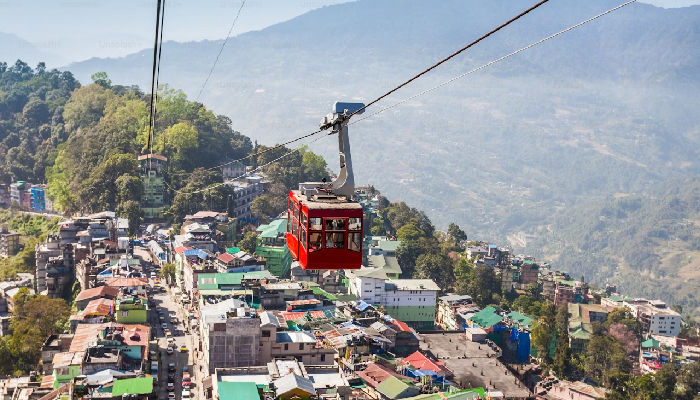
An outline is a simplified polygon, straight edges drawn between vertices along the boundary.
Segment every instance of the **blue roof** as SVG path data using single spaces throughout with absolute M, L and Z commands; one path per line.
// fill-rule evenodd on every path
M 495 248 L 498 247 L 494 244 L 489 244 L 489 248 Z
M 208 254 L 203 250 L 199 249 L 187 249 L 189 250 L 184 250 L 183 253 L 186 257 L 196 256 L 202 259 L 203 259 L 207 258 Z
M 364 311 L 368 308 L 372 306 L 364 301 L 359 301 L 357 304 L 357 306 L 360 311 Z

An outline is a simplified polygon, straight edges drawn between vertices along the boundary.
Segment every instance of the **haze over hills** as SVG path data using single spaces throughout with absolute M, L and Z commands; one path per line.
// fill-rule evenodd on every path
M 537 234 L 560 214 L 584 209 L 615 194 L 642 193 L 668 179 L 696 174 L 700 127 L 697 91 L 700 54 L 692 50 L 700 47 L 700 6 L 668 10 L 638 2 L 496 65 L 351 127 L 356 181 L 373 183 L 392 199 L 400 199 L 426 211 L 440 228 L 453 221 L 465 228 L 471 237 L 503 242 L 518 232 Z M 442 1 L 436 4 L 421 1 L 365 0 L 318 9 L 286 22 L 230 39 L 200 100 L 216 111 L 230 116 L 236 129 L 265 144 L 282 142 L 313 131 L 334 101 L 370 100 L 528 7 L 530 2 L 505 0 Z M 381 104 L 387 106 L 620 4 L 610 0 L 581 2 L 572 0 L 549 3 Z M 183 90 L 194 100 L 220 47 L 221 41 L 183 43 L 169 42 L 164 45 L 160 80 Z M 95 71 L 106 71 L 115 83 L 149 86 L 151 53 L 146 50 L 120 59 L 93 59 L 67 67 L 83 82 Z M 314 143 L 312 149 L 325 155 L 334 168 L 336 141 L 328 139 Z M 562 268 L 580 271 L 568 262 Z

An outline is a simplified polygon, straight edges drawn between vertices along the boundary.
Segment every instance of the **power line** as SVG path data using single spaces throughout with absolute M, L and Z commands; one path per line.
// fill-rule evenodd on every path
M 541 0 L 540 2 L 527 9 L 501 25 L 464 47 L 458 50 L 442 60 L 435 64 L 381 96 L 367 104 L 363 107 L 349 115 L 348 118 L 362 112 L 369 107 L 395 92 L 422 76 L 470 48 L 521 18 L 550 0 Z
M 638 0 L 631 0 L 614 8 L 604 12 L 575 25 L 554 34 L 529 45 L 509 54 L 481 66 L 424 91 L 419 93 L 376 112 L 353 121 L 348 125 L 352 125 L 362 121 L 416 98 L 471 74 L 479 71 L 528 49 L 538 45 L 558 36 L 588 23 L 608 14 L 624 7 L 637 1 Z
M 155 93 L 154 88 L 156 80 L 158 47 L 159 39 L 159 34 L 161 19 L 161 14 L 162 0 L 158 0 L 157 5 L 157 11 L 156 26 L 154 44 L 152 75 L 151 98 L 149 122 L 149 127 L 150 131 L 148 137 L 147 146 L 152 154 L 152 149 L 153 131 L 152 127 L 153 125 L 154 109 Z
M 227 36 L 224 41 L 215 60 L 214 64 L 213 64 L 203 85 L 196 99 L 198 101 L 206 85 L 210 78 L 212 73 L 227 42 L 236 23 L 247 0 L 243 0 L 236 16 L 231 26 Z

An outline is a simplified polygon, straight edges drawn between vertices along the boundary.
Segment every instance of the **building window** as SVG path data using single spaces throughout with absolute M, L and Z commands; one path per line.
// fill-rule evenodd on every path
M 323 363 L 325 360 L 325 354 L 321 354 L 321 357 L 320 359 Z
M 287 351 L 288 349 L 288 344 L 284 344 L 284 350 Z
M 263 330 L 262 333 L 262 337 L 268 337 L 268 339 L 271 335 L 270 336 L 270 331 L 268 330 Z
M 304 345 L 305 344 L 301 343 L 299 345 L 299 350 L 302 351 L 304 350 Z

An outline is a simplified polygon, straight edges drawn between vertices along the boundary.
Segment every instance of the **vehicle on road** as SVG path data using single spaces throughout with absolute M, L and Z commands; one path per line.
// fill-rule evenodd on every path
M 175 393 L 173 392 L 168 392 L 168 399 L 171 400 L 175 400 L 176 396 L 175 398 Z
M 149 352 L 149 356 L 150 360 L 154 360 L 158 358 L 158 352 L 154 350 L 153 350 Z
M 183 381 L 190 381 L 191 378 L 189 372 L 183 372 Z
M 185 366 L 182 368 L 183 374 L 185 373 L 189 373 L 189 366 L 185 365 L 187 366 Z
M 172 355 L 174 352 L 172 347 L 167 347 L 167 351 L 166 349 L 168 355 Z
M 165 330 L 164 333 L 167 338 L 168 336 L 168 339 L 172 339 L 172 334 L 170 330 Z M 169 342 L 170 344 L 170 341 Z
M 187 349 L 185 345 L 183 345 L 180 347 L 180 351 L 183 352 L 187 352 Z
M 167 385 L 167 389 L 170 390 L 174 390 L 174 383 L 168 382 Z
M 174 363 L 169 363 L 168 366 L 168 371 L 171 372 L 175 372 L 176 368 L 176 364 Z
M 161 325 L 164 330 L 166 330 L 168 328 L 167 323 L 162 323 Z
M 183 389 L 182 392 L 182 399 L 190 399 L 191 397 L 191 393 L 189 389 Z
M 165 322 L 164 316 L 160 315 L 162 316 L 159 316 L 159 321 L 164 322 Z
M 173 383 L 174 385 L 174 377 L 173 375 L 169 375 L 168 379 L 168 383 Z

